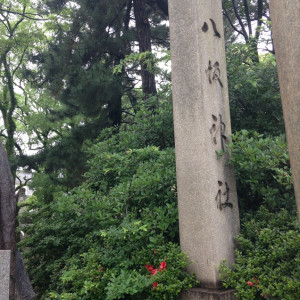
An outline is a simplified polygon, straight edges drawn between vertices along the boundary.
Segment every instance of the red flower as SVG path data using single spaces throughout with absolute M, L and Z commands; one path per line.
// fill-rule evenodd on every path
M 257 284 L 258 280 L 257 277 L 256 279 L 255 277 L 254 280 Z
M 165 261 L 164 261 L 162 262 L 161 263 L 159 269 L 160 273 L 162 271 L 160 270 L 166 269 L 167 265 Z
M 248 280 L 247 284 L 252 287 L 253 286 L 253 282 L 249 281 Z
M 153 265 L 148 265 L 146 264 L 145 266 L 147 270 L 151 272 L 152 275 L 155 275 L 157 273 L 157 269 L 154 269 Z
M 158 282 L 154 282 L 152 285 L 152 289 L 156 289 L 158 285 Z
M 155 248 L 153 252 L 154 252 L 155 255 L 157 252 L 157 250 Z
M 156 274 L 158 270 L 157 269 L 153 269 L 149 271 L 152 273 L 150 274 L 155 275 Z

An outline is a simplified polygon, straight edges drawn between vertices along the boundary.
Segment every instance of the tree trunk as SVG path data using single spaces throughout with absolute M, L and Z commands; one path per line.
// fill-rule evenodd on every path
M 0 250 L 11 250 L 10 277 L 9 296 L 11 300 L 16 299 L 14 298 L 15 288 L 15 262 L 16 240 L 15 234 L 16 210 L 16 200 L 14 187 L 14 183 L 9 164 L 8 160 L 7 155 L 4 149 L 1 140 L 0 143 Z
M 150 26 L 146 9 L 146 5 L 144 0 L 134 0 L 133 2 L 136 25 L 138 35 L 139 47 L 139 51 L 142 52 L 151 51 L 151 43 L 150 30 Z M 141 61 L 141 67 L 142 87 L 145 99 L 150 95 L 155 95 L 156 93 L 155 78 L 154 74 L 146 70 L 146 66 Z
M 9 289 L 9 300 L 24 299 L 34 299 L 35 297 L 24 266 L 20 252 L 16 249 L 16 236 L 15 232 L 16 226 L 17 202 L 15 194 L 14 181 L 12 176 L 8 158 L 1 141 L 0 142 L 0 250 L 11 250 L 10 284 Z M 19 293 L 19 296 L 15 295 Z

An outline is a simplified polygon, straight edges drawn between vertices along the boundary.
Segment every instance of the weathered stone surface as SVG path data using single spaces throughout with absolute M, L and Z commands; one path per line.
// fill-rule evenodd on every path
M 272 28 L 279 79 L 285 125 L 286 131 L 292 171 L 299 219 L 300 221 L 300 41 L 299 37 L 300 27 L 300 1 L 280 0 L 270 0 L 270 5 Z
M 218 273 L 218 267 L 224 258 L 230 266 L 234 260 L 234 238 L 239 232 L 239 215 L 233 167 L 228 166 L 228 156 L 218 158 L 217 151 L 223 150 L 231 134 L 224 40 L 223 36 L 222 1 L 216 0 L 170 0 L 169 5 L 170 28 L 171 34 L 171 47 L 174 119 L 177 179 L 179 210 L 180 242 L 182 250 L 187 253 L 194 262 L 188 268 L 189 272 L 195 273 L 202 287 L 209 288 L 216 288 L 222 286 Z
M 0 250 L 0 300 L 9 300 L 9 293 L 10 275 L 10 265 L 11 255 L 11 251 L 7 250 Z
M 238 300 L 234 294 L 235 290 L 221 290 L 207 289 L 193 288 L 181 294 L 181 299 L 188 300 Z
M 36 299 L 36 297 L 33 289 L 31 285 L 30 280 L 26 271 L 26 269 L 23 261 L 22 256 L 19 250 L 17 250 L 16 253 L 16 279 L 15 300 L 32 300 Z

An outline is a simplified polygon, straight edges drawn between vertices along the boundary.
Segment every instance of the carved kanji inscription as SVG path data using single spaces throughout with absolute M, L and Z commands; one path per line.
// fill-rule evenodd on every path
M 214 36 L 219 37 L 217 38 L 221 38 L 221 34 L 219 32 L 217 28 L 217 26 L 214 20 L 210 18 L 211 19 L 209 19 L 212 25 L 212 27 L 214 32 Z M 205 32 L 207 32 L 209 29 L 209 27 L 207 23 L 205 21 L 202 27 L 202 31 Z
M 225 143 L 227 139 L 226 135 L 225 134 L 226 125 L 225 124 L 222 120 L 222 116 L 220 113 L 218 117 L 216 115 L 212 115 L 212 119 L 213 123 L 211 129 L 210 127 L 210 132 L 212 136 L 214 144 L 217 145 L 220 143 L 221 148 L 224 152 L 225 150 Z
M 221 210 L 226 207 L 233 208 L 233 204 L 229 202 L 229 196 L 230 190 L 229 186 L 227 182 L 219 181 L 218 182 L 218 190 L 215 200 L 217 203 L 217 208 Z
M 223 84 L 220 78 L 221 73 L 220 66 L 219 62 L 217 60 L 213 65 L 210 59 L 209 61 L 208 66 L 207 70 L 206 68 L 206 73 L 208 77 L 209 83 L 211 84 L 214 82 L 212 81 L 217 81 L 223 89 Z

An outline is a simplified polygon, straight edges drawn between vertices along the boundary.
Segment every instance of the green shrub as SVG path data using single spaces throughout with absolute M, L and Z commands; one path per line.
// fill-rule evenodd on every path
M 135 107 L 135 111 L 132 111 L 132 116 L 126 118 L 126 122 L 117 130 L 114 128 L 109 128 L 102 130 L 97 141 L 101 143 L 101 150 L 105 152 L 114 153 L 125 151 L 129 149 L 142 149 L 149 146 L 155 146 L 161 149 L 170 148 L 174 148 L 174 136 L 173 119 L 171 95 L 168 95 L 164 100 L 160 100 L 159 106 L 153 110 L 151 107 L 152 101 L 140 104 Z
M 280 96 L 275 57 L 271 54 L 261 55 L 259 63 L 253 63 L 249 57 L 251 54 L 251 47 L 249 50 L 249 45 L 241 44 L 234 44 L 227 50 L 227 61 L 228 81 L 230 105 L 232 129 L 233 132 L 239 131 L 243 129 L 250 130 L 254 130 L 260 133 L 276 136 L 285 132 L 284 129 L 283 115 Z
M 242 233 L 237 239 L 239 247 L 236 251 L 236 262 L 231 271 L 224 262 L 220 269 L 225 287 L 232 287 L 236 289 L 238 298 L 245 300 L 259 299 L 286 300 L 295 300 L 299 299 L 300 291 L 300 229 L 295 214 L 291 215 L 284 209 L 276 213 L 270 213 L 265 207 L 261 207 L 255 215 L 249 213 L 242 224 Z
M 135 253 L 137 258 L 132 265 L 128 265 L 126 261 L 122 261 L 119 265 L 106 267 L 101 264 L 101 258 L 104 252 L 99 249 L 97 251 L 92 250 L 82 255 L 80 260 L 72 261 L 63 273 L 61 279 L 60 287 L 64 292 L 59 293 L 51 292 L 50 299 L 105 299 L 109 300 L 120 299 L 167 299 L 176 299 L 182 289 L 186 289 L 193 286 L 196 282 L 194 278 L 188 275 L 182 269 L 187 265 L 187 258 L 180 250 L 178 246 L 171 243 L 160 246 L 152 251 L 151 247 L 140 249 L 139 253 Z M 122 259 L 128 260 L 128 257 L 122 256 Z M 150 266 L 154 271 L 149 271 Z
M 97 143 L 85 146 L 89 149 L 89 170 L 85 175 L 85 182 L 70 191 L 56 189 L 51 200 L 39 199 L 41 193 L 37 192 L 37 201 L 27 202 L 27 212 L 24 216 L 28 221 L 24 230 L 26 235 L 20 244 L 24 252 L 30 276 L 40 299 L 178 299 L 179 292 L 196 284 L 195 278 L 183 271 L 189 259 L 179 250 L 179 239 L 175 163 L 172 130 L 164 131 L 160 126 L 169 126 L 170 118 L 170 105 L 166 103 L 154 114 L 146 109 L 139 112 L 133 124 L 122 126 L 118 132 L 114 129 L 108 129 L 102 132 Z M 232 272 L 223 266 L 225 285 L 235 287 L 243 299 L 251 299 L 265 292 L 277 298 L 276 289 L 284 295 L 294 295 L 298 288 L 294 280 L 299 272 L 295 264 L 299 231 L 288 215 L 295 211 L 295 201 L 293 195 L 291 176 L 285 140 L 281 137 L 272 138 L 263 136 L 255 132 L 242 131 L 233 135 L 233 143 L 228 144 L 228 150 L 231 154 L 231 163 L 235 163 L 243 228 L 242 234 L 239 238 L 240 248 L 237 253 L 237 264 Z M 246 284 L 254 278 L 259 279 L 259 290 Z M 164 261 L 167 267 L 153 275 L 151 271 L 159 268 Z M 256 269 L 266 261 L 266 271 Z M 46 183 L 42 186 L 43 194 L 47 189 L 47 180 L 39 180 Z M 284 286 L 274 279 L 283 277 Z M 286 257 L 293 260 L 290 265 L 285 262 Z M 276 282 L 276 288 L 272 288 L 272 282 Z M 149 118 L 149 125 L 145 119 Z
M 181 290 L 195 284 L 195 278 L 182 270 L 188 261 L 179 251 L 178 220 L 175 179 L 174 149 L 160 150 L 154 146 L 141 149 L 129 149 L 125 151 L 112 153 L 102 151 L 107 145 L 107 141 L 103 141 L 91 148 L 92 157 L 89 162 L 90 168 L 86 175 L 86 182 L 69 192 L 55 198 L 50 204 L 37 207 L 33 217 L 33 225 L 27 229 L 27 236 L 20 245 L 29 249 L 25 254 L 33 282 L 42 298 L 51 292 L 50 297 L 61 299 L 120 299 L 175 299 Z M 169 268 L 159 274 L 154 279 L 145 268 L 146 264 L 158 264 L 165 260 Z M 105 270 L 101 275 L 101 280 L 95 277 L 99 268 Z M 154 290 L 151 285 L 156 281 L 160 283 Z M 123 283 L 122 278 L 128 278 Z M 152 253 L 156 248 L 157 254 Z
M 232 138 L 232 142 L 228 145 L 228 150 L 230 154 L 230 163 L 234 164 L 236 175 L 239 204 L 241 215 L 249 210 L 256 211 L 261 205 L 265 205 L 269 210 L 274 212 L 284 208 L 291 212 L 295 211 L 295 200 L 291 172 L 289 164 L 289 157 L 286 142 L 284 136 L 272 137 L 266 137 L 256 132 L 251 132 L 243 130 L 234 134 Z
M 256 132 L 243 131 L 233 134 L 232 141 L 228 146 L 228 150 L 231 156 L 231 161 L 235 166 L 242 227 L 241 235 L 237 237 L 238 247 L 236 251 L 236 262 L 231 270 L 223 263 L 220 268 L 225 287 L 231 287 L 236 289 L 238 298 L 243 300 L 262 299 L 295 300 L 299 298 L 300 290 L 300 237 L 299 226 L 296 220 L 296 210 L 287 147 L 284 136 L 274 137 L 266 137 Z

